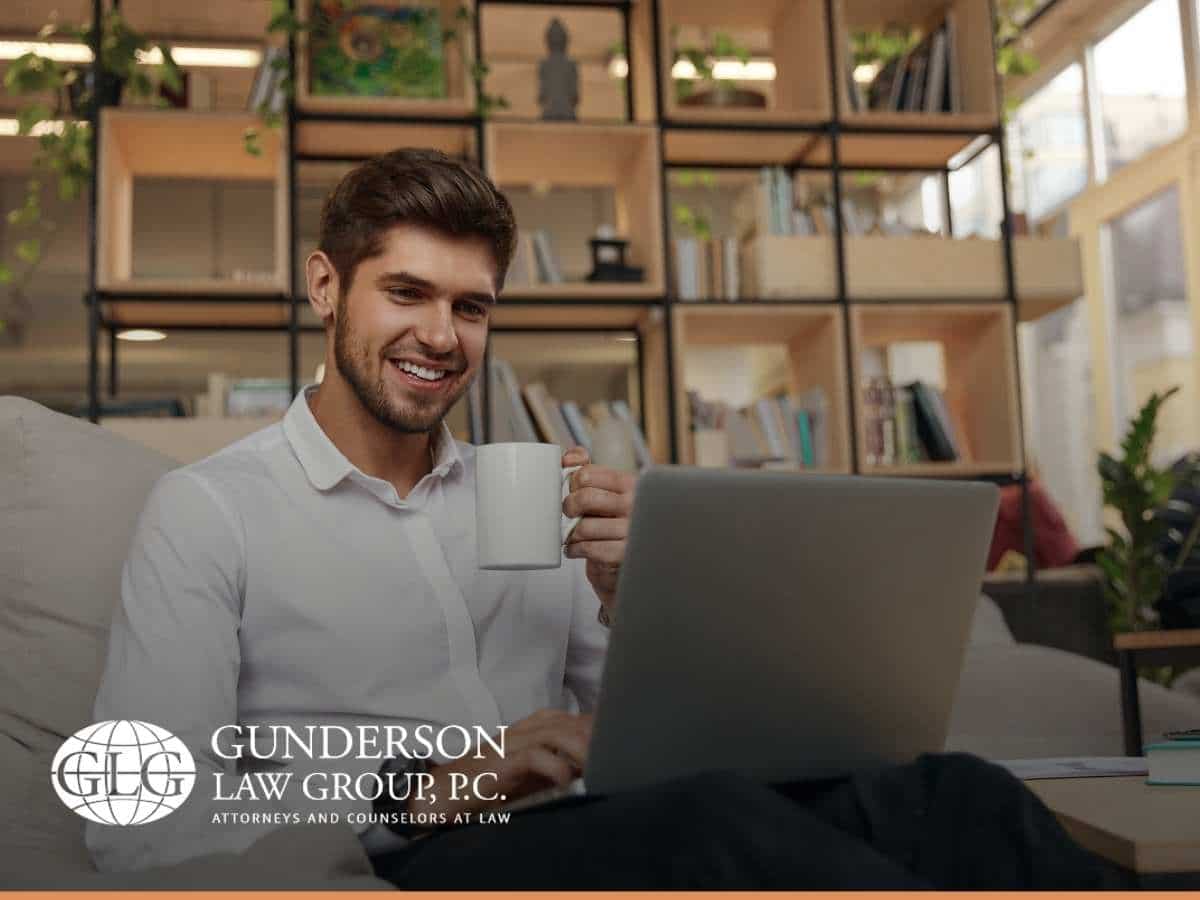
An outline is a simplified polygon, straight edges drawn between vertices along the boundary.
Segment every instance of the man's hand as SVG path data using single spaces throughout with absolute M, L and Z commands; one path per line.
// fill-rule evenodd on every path
M 591 715 L 573 714 L 553 709 L 542 709 L 508 727 L 505 732 L 503 759 L 486 743 L 482 749 L 483 759 L 473 758 L 475 754 L 429 769 L 435 780 L 431 792 L 437 799 L 433 802 L 411 796 L 408 807 L 410 812 L 443 812 L 452 820 L 456 813 L 481 810 L 496 807 L 544 789 L 566 785 L 582 775 L 591 734 L 592 720 Z M 499 795 L 493 800 L 484 800 L 461 792 L 457 799 L 451 796 L 451 773 L 464 774 L 468 785 L 474 784 L 477 776 L 488 774 L 482 785 L 488 795 Z
M 615 616 L 615 598 L 620 569 L 625 553 L 630 514 L 632 510 L 636 486 L 636 476 L 601 466 L 590 464 L 590 457 L 583 447 L 574 447 L 563 455 L 563 466 L 582 465 L 571 477 L 571 491 L 563 501 L 563 512 L 567 517 L 583 516 L 568 538 L 565 553 L 567 557 L 587 559 L 586 574 L 610 618 Z

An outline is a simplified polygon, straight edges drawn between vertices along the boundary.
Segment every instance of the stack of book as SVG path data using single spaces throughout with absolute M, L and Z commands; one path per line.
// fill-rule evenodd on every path
M 963 458 L 962 445 L 947 408 L 941 390 L 919 380 L 905 386 L 894 386 L 886 376 L 872 376 L 864 381 L 862 393 L 862 411 L 864 426 L 864 457 L 868 465 L 885 466 L 930 461 L 954 461 Z
M 611 436 L 614 422 L 618 424 L 630 451 L 627 455 L 639 470 L 654 464 L 643 432 L 625 400 L 600 401 L 589 404 L 586 414 L 574 401 L 560 401 L 553 397 L 543 383 L 535 382 L 521 385 L 511 364 L 496 357 L 491 361 L 489 386 L 491 413 L 492 440 L 496 442 L 537 442 L 556 443 L 565 450 L 577 445 L 593 452 L 595 431 L 602 429 Z M 608 463 L 597 457 L 595 461 Z
M 505 281 L 506 287 L 518 287 L 539 284 L 549 284 L 560 283 L 564 281 L 558 258 L 551 243 L 549 232 L 542 228 L 528 232 L 519 232 L 517 243 Z
M 829 465 L 828 414 L 825 392 L 820 388 L 813 388 L 798 396 L 783 395 L 763 398 L 748 406 L 739 408 L 720 402 L 704 401 L 696 391 L 688 391 L 692 428 L 696 435 L 720 432 L 725 435 L 726 459 L 711 461 L 719 464 L 751 467 L 778 464 L 802 468 L 821 468 Z
M 740 264 L 737 240 L 729 237 L 704 240 L 690 237 L 673 239 L 673 262 L 674 294 L 677 299 L 691 301 L 706 299 L 733 301 L 740 299 Z
M 944 23 L 929 34 L 907 53 L 893 59 L 881 68 L 869 85 L 860 85 L 849 72 L 848 94 L 852 110 L 940 113 L 958 113 L 962 110 L 961 87 L 958 75 L 955 25 L 952 11 L 947 11 Z

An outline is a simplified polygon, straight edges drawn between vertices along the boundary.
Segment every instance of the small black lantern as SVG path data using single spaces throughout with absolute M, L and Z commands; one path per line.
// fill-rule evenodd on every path
M 592 258 L 592 271 L 587 277 L 588 282 L 639 282 L 644 280 L 644 267 L 631 266 L 626 263 L 626 254 L 629 244 L 628 240 L 616 237 L 611 227 L 602 226 L 597 232 L 597 236 L 589 240 Z

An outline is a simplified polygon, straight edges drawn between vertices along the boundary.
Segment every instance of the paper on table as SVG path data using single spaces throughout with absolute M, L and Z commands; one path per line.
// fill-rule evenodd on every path
M 1148 774 L 1147 760 L 1143 757 L 1078 757 L 1074 758 L 1055 758 L 1008 760 L 996 761 L 997 764 L 1009 770 L 1013 775 L 1022 780 L 1099 777 L 1134 776 Z

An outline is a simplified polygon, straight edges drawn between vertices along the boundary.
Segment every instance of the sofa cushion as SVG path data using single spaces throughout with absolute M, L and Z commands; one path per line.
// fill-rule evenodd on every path
M 978 600 L 970 631 L 969 646 L 980 646 L 997 644 L 1010 645 L 1015 644 L 1015 640 L 1000 609 L 994 600 L 985 594 L 981 594 Z
M 56 750 L 62 738 L 91 722 L 91 710 L 107 647 L 107 632 L 119 593 L 120 575 L 135 525 L 149 491 L 158 478 L 176 465 L 172 460 L 81 420 L 58 414 L 21 397 L 0 397 L 0 685 L 0 732 L 37 751 Z
M 1082 756 L 1120 756 L 1124 754 L 1119 695 L 1119 675 L 1116 668 L 1073 653 L 1028 644 L 972 646 L 968 649 L 951 722 L 947 749 L 969 752 L 994 759 Z M 1169 730 L 1193 726 L 1200 721 L 1200 700 L 1141 679 L 1139 686 L 1144 737 L 1149 742 Z

